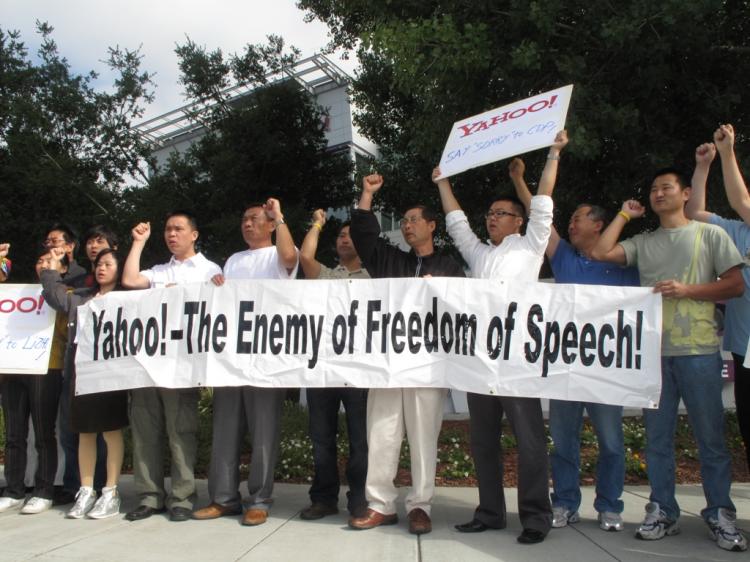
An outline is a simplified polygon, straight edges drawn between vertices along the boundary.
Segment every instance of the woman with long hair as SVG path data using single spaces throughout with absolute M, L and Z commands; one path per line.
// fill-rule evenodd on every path
M 94 287 L 79 289 L 70 292 L 56 269 L 56 262 L 62 260 L 64 253 L 63 249 L 51 248 L 51 268 L 43 271 L 41 277 L 46 302 L 54 309 L 68 316 L 69 335 L 65 358 L 65 376 L 72 376 L 71 396 L 63 396 L 62 400 L 71 400 L 71 412 L 70 421 L 73 431 L 79 433 L 79 446 L 78 453 L 81 484 L 74 506 L 67 512 L 67 517 L 77 519 L 85 517 L 100 519 L 118 515 L 120 507 L 120 499 L 117 487 L 121 471 L 124 453 L 122 428 L 128 425 L 127 410 L 127 395 L 125 391 L 106 392 L 75 396 L 75 337 L 78 307 L 92 299 L 101 297 L 118 287 L 120 275 L 120 260 L 113 249 L 104 249 L 97 255 L 94 265 Z M 98 501 L 93 486 L 96 457 L 96 433 L 102 433 L 107 446 L 107 480 Z

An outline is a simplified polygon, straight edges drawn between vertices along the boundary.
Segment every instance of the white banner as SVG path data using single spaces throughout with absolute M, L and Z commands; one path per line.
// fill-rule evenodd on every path
M 440 161 L 441 177 L 448 177 L 466 170 L 494 162 L 506 158 L 552 145 L 558 131 L 564 129 L 573 86 L 569 85 L 564 87 L 473 116 L 454 123 Z
M 47 374 L 56 313 L 45 303 L 41 293 L 41 286 L 36 284 L 0 284 L 0 373 L 17 374 Z
M 443 278 L 316 281 L 235 281 L 218 288 L 209 283 L 133 292 L 115 292 L 79 308 L 77 393 L 155 386 L 177 388 L 207 386 L 324 387 L 329 386 L 382 387 L 446 387 L 486 394 L 556 398 L 618 404 L 634 407 L 656 407 L 660 391 L 661 298 L 649 289 L 546 284 L 516 285 L 488 280 Z

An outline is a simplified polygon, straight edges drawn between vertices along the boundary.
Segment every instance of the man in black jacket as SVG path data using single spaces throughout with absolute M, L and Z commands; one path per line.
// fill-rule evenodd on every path
M 405 429 L 410 443 L 412 475 L 412 489 L 406 499 L 410 533 L 423 534 L 431 531 L 430 509 L 434 488 L 438 436 L 441 427 L 446 390 L 438 388 L 380 388 L 369 390 L 367 414 L 367 430 L 369 450 L 366 490 L 368 509 L 364 516 L 351 518 L 348 525 L 355 529 L 368 529 L 381 525 L 395 524 L 397 520 L 395 503 L 398 493 L 393 483 L 397 470 L 402 438 Z M 382 186 L 383 178 L 375 174 L 365 177 L 358 209 L 353 210 L 350 233 L 352 240 L 364 266 L 373 278 L 446 276 L 464 277 L 463 269 L 453 258 L 435 253 L 433 237 L 436 226 L 436 214 L 422 205 L 409 208 L 400 222 L 402 233 L 411 251 L 405 252 L 394 247 L 380 237 L 380 229 L 377 219 L 371 210 L 373 196 Z

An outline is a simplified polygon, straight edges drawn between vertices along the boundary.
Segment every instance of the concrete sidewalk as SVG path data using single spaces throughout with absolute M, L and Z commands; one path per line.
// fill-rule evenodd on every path
M 626 529 L 623 533 L 605 532 L 598 529 L 593 508 L 593 487 L 583 488 L 582 522 L 564 529 L 553 529 L 542 545 L 519 545 L 515 539 L 521 530 L 517 515 L 515 489 L 506 490 L 508 513 L 508 529 L 467 535 L 454 530 L 452 525 L 470 520 L 477 500 L 475 488 L 437 488 L 433 511 L 433 533 L 419 537 L 409 535 L 402 510 L 399 525 L 364 531 L 348 530 L 346 511 L 319 521 L 308 522 L 300 520 L 298 512 L 308 504 L 307 485 L 278 484 L 275 491 L 276 501 L 266 524 L 256 527 L 241 527 L 238 516 L 209 521 L 170 522 L 165 514 L 138 522 L 128 522 L 121 516 L 106 520 L 68 520 L 64 518 L 65 508 L 58 507 L 39 515 L 20 515 L 17 510 L 0 514 L 0 561 L 51 560 L 161 561 L 165 560 L 362 561 L 480 561 L 485 560 L 586 561 L 749 560 L 750 554 L 722 551 L 708 537 L 707 528 L 698 514 L 705 503 L 700 486 L 679 486 L 678 497 L 683 513 L 680 522 L 683 534 L 652 542 L 635 540 L 633 533 L 643 516 L 648 494 L 648 487 L 628 486 L 624 495 Z M 739 514 L 738 527 L 750 531 L 750 483 L 733 485 L 733 497 Z M 132 476 L 125 476 L 121 484 L 124 512 L 136 506 Z M 199 506 L 207 503 L 206 481 L 199 481 Z

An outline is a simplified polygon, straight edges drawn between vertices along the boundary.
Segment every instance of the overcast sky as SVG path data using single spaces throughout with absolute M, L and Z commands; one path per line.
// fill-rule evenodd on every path
M 100 61 L 106 58 L 108 45 L 133 49 L 140 47 L 144 57 L 143 68 L 155 73 L 156 99 L 147 110 L 146 118 L 161 114 L 184 104 L 181 87 L 177 83 L 179 73 L 174 48 L 177 43 L 184 43 L 186 36 L 210 49 L 220 48 L 226 53 L 241 52 L 245 44 L 264 42 L 267 34 L 280 34 L 286 42 L 301 49 L 303 58 L 321 50 L 328 43 L 327 29 L 321 22 L 304 23 L 304 13 L 296 8 L 294 0 L 140 0 L 0 0 L 0 26 L 5 30 L 19 30 L 32 55 L 40 43 L 34 29 L 36 20 L 46 21 L 55 28 L 53 35 L 61 54 L 67 58 L 74 71 L 81 73 L 95 70 L 101 73 L 101 87 L 111 85 L 111 77 L 106 74 L 106 66 Z M 351 74 L 356 64 L 354 60 L 345 61 L 336 56 L 332 58 L 335 63 Z

